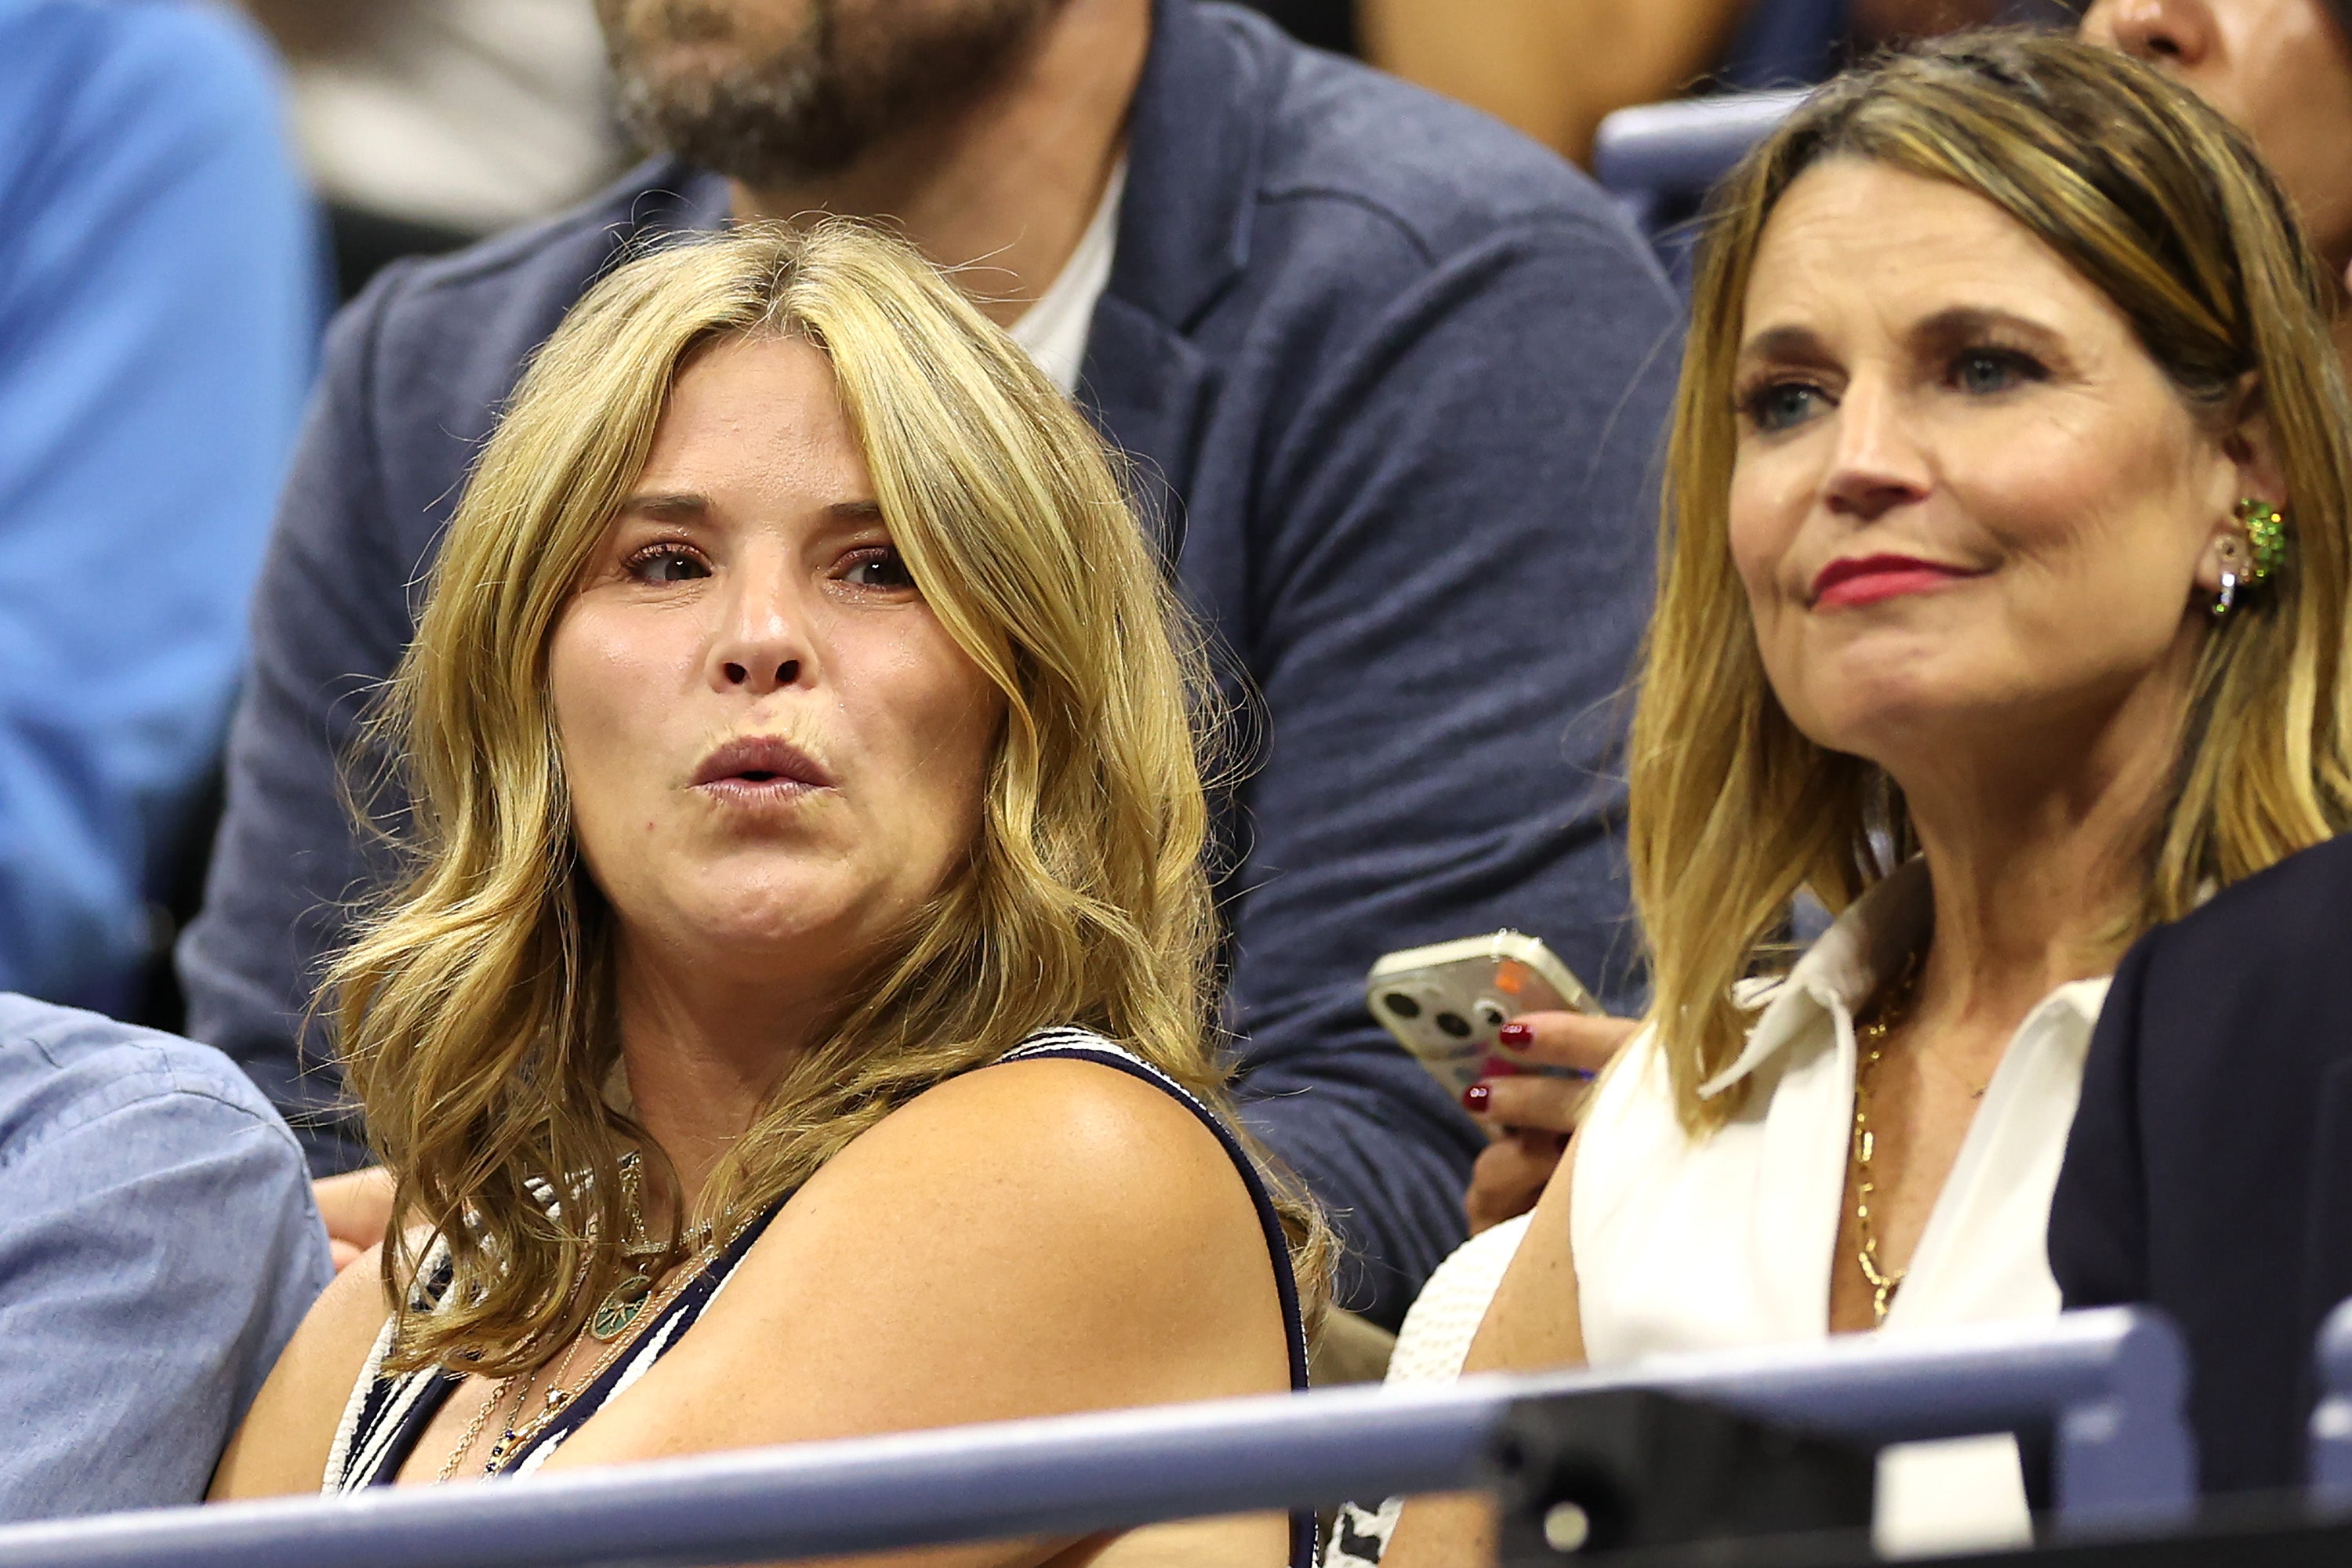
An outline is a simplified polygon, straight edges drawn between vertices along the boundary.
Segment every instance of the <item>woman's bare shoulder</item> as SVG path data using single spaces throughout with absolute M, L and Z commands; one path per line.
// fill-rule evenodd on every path
M 343 1268 L 314 1305 L 280 1357 L 217 1466 L 209 1496 L 214 1500 L 317 1492 L 341 1418 L 392 1310 L 382 1279 L 380 1247 Z
M 1290 1384 L 1284 1319 L 1268 1250 L 1248 1188 L 1221 1142 L 1191 1109 L 1159 1087 L 1097 1062 L 1050 1059 L 995 1064 L 929 1089 L 859 1136 L 791 1198 L 690 1334 L 568 1443 L 550 1467 L 1286 1389 Z
M 1191 1226 L 1216 1225 L 1255 1211 L 1233 1158 L 1196 1110 L 1166 1088 L 1100 1061 L 1042 1058 L 1001 1063 L 961 1075 L 919 1095 L 856 1141 L 819 1176 L 844 1188 L 871 1186 L 879 1195 L 910 1186 L 940 1197 L 972 1192 L 971 1178 L 985 1172 L 1000 1177 L 974 1194 L 1013 1223 L 1025 1223 L 1023 1211 L 1041 1205 L 1071 1225 Z

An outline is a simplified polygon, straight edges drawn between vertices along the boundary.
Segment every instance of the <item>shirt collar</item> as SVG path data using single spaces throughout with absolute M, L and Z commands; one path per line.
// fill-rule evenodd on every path
M 1759 994 L 1764 1007 L 1738 1058 L 1699 1088 L 1700 1098 L 1710 1099 L 1735 1086 L 1822 1020 L 1834 1025 L 1840 1013 L 1850 1018 L 1927 938 L 1932 929 L 1932 885 L 1924 858 L 1914 858 L 1867 891 L 1801 956 L 1785 978 Z M 2105 976 L 2061 984 L 2035 1006 L 2020 1027 L 2020 1036 L 2063 1015 L 2071 1015 L 2071 1032 L 2088 1041 L 2112 979 Z
M 1853 1014 L 1898 966 L 1927 940 L 1932 926 L 1932 887 L 1925 860 L 1915 857 L 1866 891 L 1808 949 L 1781 982 L 1764 992 L 1765 1006 L 1738 1059 L 1699 1087 L 1701 1099 L 1714 1098 L 1744 1079 L 1820 1019 Z

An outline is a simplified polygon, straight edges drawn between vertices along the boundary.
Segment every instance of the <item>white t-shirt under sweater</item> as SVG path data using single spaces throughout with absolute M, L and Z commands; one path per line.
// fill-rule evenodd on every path
M 1855 1056 L 1853 1011 L 1927 935 L 1933 908 L 1925 864 L 1914 861 L 1859 900 L 1770 991 L 1741 1057 L 1701 1090 L 1711 1095 L 1749 1079 L 1743 1108 L 1719 1131 L 1695 1141 L 1682 1131 L 1655 1037 L 1643 1033 L 1601 1083 L 1573 1142 L 1574 1193 L 1570 1222 L 1584 1342 L 1591 1365 L 1616 1368 L 1652 1355 L 1824 1339 L 1832 1270 L 1853 1267 L 1838 1247 L 1846 1195 Z M 2056 1314 L 2062 1300 L 2044 1252 L 2047 1214 L 2080 1089 L 2083 1065 L 2107 981 L 2062 984 L 2027 1015 L 1987 1089 L 1881 1332 L 1895 1333 Z M 1881 1463 L 1877 1533 L 1883 1549 L 1912 1552 L 2027 1539 L 2024 1497 L 2012 1441 L 2000 1436 L 1892 1448 Z M 1523 1220 L 1477 1237 L 1441 1267 L 1407 1318 L 1391 1375 L 1400 1381 L 1457 1375 L 1473 1334 L 1527 1226 Z
M 1127 174 L 1127 161 L 1122 155 L 1109 178 L 1102 197 L 1070 258 L 1050 286 L 1007 331 L 1066 396 L 1076 393 L 1094 313 L 1109 279 L 1115 257 L 1118 221 Z

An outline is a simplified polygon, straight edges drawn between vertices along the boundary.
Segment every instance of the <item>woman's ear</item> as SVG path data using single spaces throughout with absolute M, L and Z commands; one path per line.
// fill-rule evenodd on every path
M 2225 575 L 2242 584 L 2246 581 L 2251 555 L 2242 525 L 2237 524 L 2234 515 L 2229 521 L 2216 526 L 2199 556 L 2194 581 L 2199 589 L 2218 598 L 2223 587 Z
M 2221 446 L 2221 455 L 2235 469 L 2235 499 L 2256 498 L 2282 510 L 2286 506 L 2285 476 L 2278 457 L 2278 446 L 2262 385 L 2252 372 L 2240 380 Z
M 2286 510 L 2285 482 L 2272 426 L 2258 381 L 2250 374 L 2241 381 L 2228 430 L 2220 444 L 2220 464 L 2210 530 L 2198 559 L 2195 584 L 2206 593 L 2219 595 L 2225 573 L 2243 584 L 2254 562 L 2244 519 L 2245 501 L 2260 501 L 2279 511 Z

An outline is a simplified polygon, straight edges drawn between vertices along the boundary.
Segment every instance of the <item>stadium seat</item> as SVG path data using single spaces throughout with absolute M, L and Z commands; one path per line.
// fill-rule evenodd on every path
M 1597 130 L 1593 158 L 1594 174 L 1603 187 L 1632 205 L 1643 222 L 1675 198 L 1691 198 L 1702 195 L 1806 98 L 1803 91 L 1775 91 L 1714 96 L 1635 106 L 1608 114 Z
M 1594 170 L 1599 180 L 1649 239 L 1674 284 L 1686 293 L 1690 284 L 1692 225 L 1708 189 L 1787 116 L 1807 96 L 1800 90 L 1732 94 L 1634 106 L 1604 118 L 1595 136 Z
M 2181 1409 L 2186 1373 L 2178 1334 L 2158 1316 L 2112 1308 L 2048 1321 L 1901 1337 L 1853 1336 L 1802 1346 L 1661 1360 L 1622 1372 L 1477 1378 L 1415 1390 L 1359 1388 L 1063 1417 L 756 1450 L 543 1478 L 526 1485 L 423 1488 L 351 1500 L 299 1500 L 175 1510 L 0 1529 L 0 1563 L 28 1568 L 495 1568 L 639 1561 L 717 1564 L 1046 1534 L 1081 1535 L 1144 1522 L 1248 1510 L 1318 1507 L 1350 1498 L 1453 1489 L 1477 1482 L 1497 1423 L 1514 1399 L 1626 1387 L 1656 1388 L 1809 1431 L 1874 1444 L 2050 1426 L 2059 1526 L 2069 1531 L 2179 1523 L 2193 1507 L 2193 1465 Z

